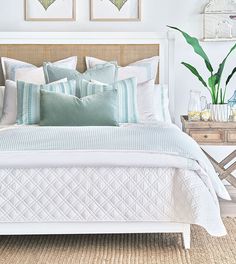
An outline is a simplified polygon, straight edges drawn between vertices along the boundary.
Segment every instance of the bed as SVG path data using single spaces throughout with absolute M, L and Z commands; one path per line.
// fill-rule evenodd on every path
M 33 126 L 25 127 L 13 126 L 0 129 L 0 235 L 51 234 L 137 233 L 182 233 L 184 248 L 190 248 L 190 224 L 197 224 L 203 227 L 213 236 L 221 236 L 227 234 L 221 219 L 218 198 L 229 199 L 229 195 L 215 173 L 213 168 L 196 143 L 173 124 L 160 123 L 150 125 L 142 124 L 125 124 L 118 127 L 74 127 L 41 127 Z M 44 61 L 54 61 L 68 56 L 77 55 L 80 59 L 78 65 L 80 72 L 85 69 L 84 56 L 93 56 L 108 60 L 117 60 L 122 66 L 136 60 L 157 55 L 160 55 L 160 69 L 156 82 L 169 83 L 170 110 L 174 122 L 174 39 L 171 35 L 161 37 L 157 33 L 141 34 L 112 34 L 97 33 L 95 39 L 85 33 L 81 35 L 56 34 L 51 36 L 45 33 L 44 38 L 24 36 L 2 37 L 0 48 L 0 57 L 6 56 L 27 61 L 39 66 Z M 4 80 L 0 75 L 0 86 Z

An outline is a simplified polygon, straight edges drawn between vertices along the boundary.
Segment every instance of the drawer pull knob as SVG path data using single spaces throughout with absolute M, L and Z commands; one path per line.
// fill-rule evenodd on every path
M 205 137 L 207 140 L 208 136 L 209 135 L 204 135 L 204 139 Z

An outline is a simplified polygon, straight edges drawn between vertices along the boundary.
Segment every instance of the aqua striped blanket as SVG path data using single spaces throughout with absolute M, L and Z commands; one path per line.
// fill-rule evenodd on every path
M 0 153 L 7 152 L 50 150 L 96 150 L 125 151 L 152 152 L 160 154 L 168 154 L 174 156 L 179 156 L 187 159 L 189 163 L 195 165 L 195 160 L 211 179 L 212 183 L 216 185 L 221 183 L 218 178 L 210 162 L 195 141 L 175 126 L 174 125 L 160 124 L 155 126 L 135 125 L 116 127 L 36 127 L 32 126 L 24 127 L 19 127 L 0 130 Z M 192 170 L 196 170 L 193 166 Z
M 7 151 L 50 150 L 125 150 L 148 151 L 163 153 L 167 153 L 197 160 L 199 156 L 204 157 L 198 145 L 188 136 L 182 132 L 174 125 L 145 126 L 137 125 L 132 126 L 110 127 L 49 127 L 27 126 L 20 126 L 13 128 L 2 130 L 0 130 L 0 151 Z

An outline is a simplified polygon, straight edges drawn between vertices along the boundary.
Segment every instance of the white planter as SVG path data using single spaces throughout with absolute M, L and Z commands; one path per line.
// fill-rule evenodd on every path
M 211 115 L 212 121 L 217 122 L 227 122 L 229 119 L 229 113 L 228 104 L 211 104 Z

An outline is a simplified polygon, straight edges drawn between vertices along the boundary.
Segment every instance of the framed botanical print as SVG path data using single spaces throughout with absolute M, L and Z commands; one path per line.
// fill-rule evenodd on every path
M 25 0 L 25 20 L 28 21 L 71 21 L 76 20 L 76 0 Z
M 90 19 L 93 21 L 140 21 L 141 19 L 141 0 L 90 0 Z

